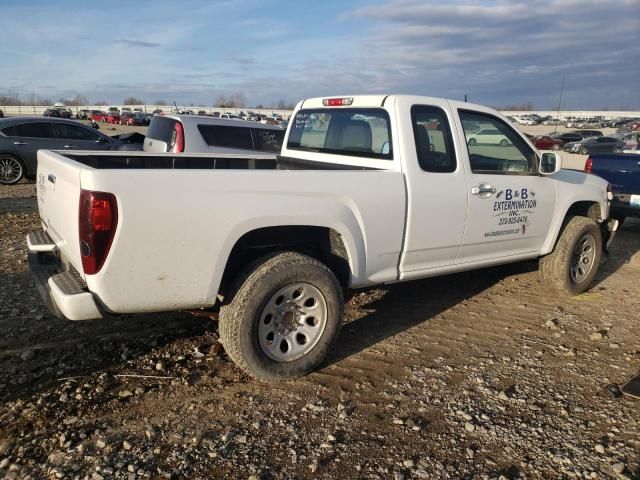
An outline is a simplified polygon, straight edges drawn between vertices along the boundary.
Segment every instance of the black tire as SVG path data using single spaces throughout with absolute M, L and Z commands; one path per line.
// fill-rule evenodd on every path
M 26 169 L 24 163 L 18 158 L 12 155 L 6 154 L 0 154 L 0 184 L 5 185 L 12 185 L 17 183 L 26 175 Z
M 585 155 L 589 154 L 589 152 L 587 148 L 583 147 L 582 146 L 579 150 L 579 153 L 583 155 Z
M 308 256 L 294 252 L 284 252 L 271 254 L 258 260 L 247 268 L 239 277 L 220 310 L 219 327 L 221 341 L 229 357 L 243 370 L 250 375 L 260 380 L 273 381 L 287 380 L 303 376 L 313 370 L 323 361 L 338 335 L 342 323 L 344 304 L 342 288 L 336 277 L 330 269 L 320 262 Z M 327 308 L 326 323 L 317 343 L 301 357 L 288 361 L 277 361 L 268 356 L 260 345 L 258 334 L 261 315 L 268 301 L 282 288 L 299 282 L 309 284 L 318 289 L 324 298 Z
M 598 224 L 591 218 L 576 216 L 569 219 L 560 235 L 555 247 L 552 253 L 541 258 L 539 264 L 541 277 L 544 283 L 558 291 L 570 295 L 579 295 L 588 289 L 597 272 L 602 254 L 602 235 Z M 571 268 L 577 263 L 582 266 L 582 262 L 577 262 L 576 254 L 581 244 L 586 237 L 593 238 L 593 259 L 589 262 L 590 270 L 579 282 L 574 279 Z

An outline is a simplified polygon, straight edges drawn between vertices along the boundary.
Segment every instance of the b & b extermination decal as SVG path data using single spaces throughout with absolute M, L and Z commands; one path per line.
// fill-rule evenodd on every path
M 537 202 L 535 192 L 526 188 L 519 189 L 506 189 L 498 192 L 492 206 L 493 216 L 497 218 L 497 226 L 502 227 L 511 226 L 509 229 L 486 232 L 484 237 L 491 237 L 518 234 L 525 235 L 529 224 L 530 215 L 534 214 L 537 206 Z

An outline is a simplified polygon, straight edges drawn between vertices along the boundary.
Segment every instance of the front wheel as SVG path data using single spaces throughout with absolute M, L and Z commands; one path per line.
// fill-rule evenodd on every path
M 561 148 L 559 144 L 553 144 L 552 149 L 553 150 L 560 150 L 560 148 Z
M 17 158 L 10 155 L 0 155 L 0 184 L 5 185 L 12 185 L 17 183 L 22 179 L 25 174 L 25 169 L 23 163 Z
M 598 224 L 590 218 L 577 216 L 571 218 L 567 223 L 552 253 L 540 259 L 540 271 L 543 281 L 550 286 L 564 293 L 571 295 L 578 295 L 587 290 L 596 275 L 602 254 L 602 235 Z
M 310 372 L 322 362 L 337 336 L 342 322 L 344 303 L 341 286 L 332 271 L 320 262 L 308 256 L 293 252 L 285 252 L 264 257 L 248 268 L 242 275 L 220 311 L 219 328 L 222 343 L 230 358 L 245 372 L 256 378 L 269 381 L 286 380 L 302 376 Z

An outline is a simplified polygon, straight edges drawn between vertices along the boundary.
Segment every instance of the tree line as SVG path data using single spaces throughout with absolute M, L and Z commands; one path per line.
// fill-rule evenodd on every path
M 49 97 L 45 97 L 33 94 L 25 96 L 10 94 L 0 95 L 0 105 L 9 106 L 50 106 L 57 102 L 63 103 L 66 106 L 85 106 L 89 105 L 104 106 L 110 105 L 110 103 L 104 100 L 98 100 L 91 103 L 86 96 L 79 94 L 69 98 L 59 97 L 56 101 Z M 247 108 L 247 103 L 245 95 L 241 93 L 235 93 L 228 95 L 218 95 L 210 106 L 221 108 Z M 259 104 L 254 107 L 255 109 L 271 108 L 279 110 L 292 110 L 295 104 L 282 99 L 272 104 Z M 143 99 L 133 96 L 124 98 L 123 105 L 144 105 L 147 103 Z M 152 105 L 165 106 L 172 104 L 161 99 L 153 101 Z M 190 106 L 195 106 L 194 103 L 189 103 Z

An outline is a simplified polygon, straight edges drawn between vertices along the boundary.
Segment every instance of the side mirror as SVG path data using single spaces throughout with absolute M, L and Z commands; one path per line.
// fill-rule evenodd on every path
M 560 171 L 562 167 L 562 162 L 561 157 L 559 154 L 551 152 L 544 152 L 541 156 L 539 171 L 542 175 L 551 175 L 556 173 Z

